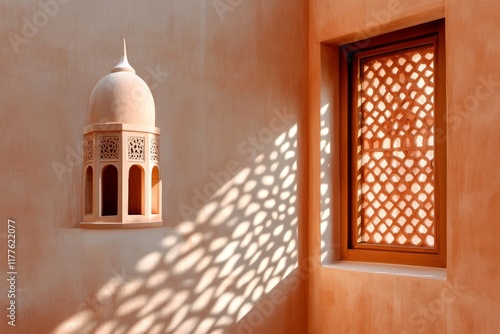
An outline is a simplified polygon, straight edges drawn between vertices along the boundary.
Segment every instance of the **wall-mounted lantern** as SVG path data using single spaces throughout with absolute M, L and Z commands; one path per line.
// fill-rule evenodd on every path
M 155 126 L 155 108 L 153 96 L 147 84 L 137 75 L 127 60 L 125 41 L 122 60 L 109 73 L 96 83 L 91 93 L 88 108 L 88 125 L 83 129 L 84 143 L 83 198 L 83 221 L 79 226 L 83 228 L 132 228 L 162 226 L 162 201 L 159 154 L 160 150 L 160 129 Z

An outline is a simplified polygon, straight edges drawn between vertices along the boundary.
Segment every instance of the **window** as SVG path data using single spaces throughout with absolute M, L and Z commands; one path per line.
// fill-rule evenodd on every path
M 118 172 L 117 168 L 113 165 L 106 165 L 102 170 L 102 180 L 101 184 L 102 198 L 102 216 L 114 216 L 118 214 Z
M 159 214 L 160 200 L 160 185 L 159 170 L 157 166 L 154 166 L 152 170 L 151 179 L 151 213 L 154 214 Z
M 444 267 L 446 263 L 445 242 L 445 187 L 446 183 L 445 112 L 444 20 L 440 20 L 419 26 L 340 47 L 341 93 L 341 145 L 340 168 L 341 180 L 347 180 L 341 187 L 341 198 L 340 259 Z
M 86 170 L 85 179 L 84 189 L 85 195 L 85 215 L 92 215 L 93 213 L 93 168 L 89 165 Z
M 143 193 L 144 173 L 142 168 L 138 165 L 134 165 L 129 168 L 128 189 L 128 215 L 143 215 Z

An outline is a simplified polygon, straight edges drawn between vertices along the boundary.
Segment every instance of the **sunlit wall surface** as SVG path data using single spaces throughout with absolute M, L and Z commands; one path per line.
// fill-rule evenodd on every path
M 0 21 L 1 45 L 0 84 L 2 151 L 5 160 L 0 166 L 0 212 L 18 222 L 18 267 L 16 328 L 0 321 L 0 332 L 12 334 L 39 333 L 75 334 L 96 333 L 303 333 L 306 325 L 305 275 L 298 266 L 306 242 L 297 235 L 301 225 L 301 176 L 303 172 L 300 119 L 307 102 L 307 1 L 221 1 L 183 0 L 151 1 L 76 1 L 48 0 L 29 2 L 6 0 L 0 6 L 1 11 L 9 14 Z M 150 88 L 155 99 L 156 125 L 162 129 L 159 155 L 164 227 L 147 229 L 94 231 L 77 228 L 82 218 L 83 169 L 82 128 L 87 122 L 87 104 L 93 86 L 121 57 L 123 38 L 127 41 L 128 61 Z M 0 230 L 0 256 L 6 255 L 5 230 Z M 7 308 L 7 295 L 0 293 L 0 306 Z
M 269 294 L 275 287 L 297 267 L 298 238 L 297 231 L 297 126 L 293 125 L 289 130 L 281 134 L 261 152 L 257 151 L 252 164 L 243 168 L 211 196 L 192 221 L 182 221 L 176 228 L 166 230 L 166 235 L 157 241 L 156 249 L 140 258 L 133 268 L 118 270 L 96 291 L 87 296 L 76 312 L 55 329 L 55 333 L 227 333 L 227 327 L 235 324 L 253 308 L 265 294 Z M 251 320 L 232 327 L 236 332 L 247 333 L 252 330 L 252 324 L 260 321 Z M 230 173 L 222 170 L 218 175 L 222 177 Z M 98 237 L 99 232 L 93 232 L 93 237 Z M 113 239 L 120 237 L 114 234 Z

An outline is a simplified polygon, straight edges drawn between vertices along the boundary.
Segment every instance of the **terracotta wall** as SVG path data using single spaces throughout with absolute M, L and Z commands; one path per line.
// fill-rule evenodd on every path
M 498 333 L 500 329 L 500 270 L 499 262 L 500 244 L 497 239 L 500 234 L 499 213 L 500 175 L 498 171 L 500 93 L 500 49 L 499 24 L 500 2 L 492 0 L 475 2 L 458 0 L 446 1 L 379 0 L 375 1 L 310 0 L 310 8 L 309 131 L 310 190 L 309 195 L 309 255 L 317 265 L 309 275 L 309 333 Z M 332 111 L 336 108 L 337 68 L 335 61 L 335 45 L 345 43 L 429 21 L 442 17 L 446 19 L 448 150 L 447 224 L 448 230 L 448 248 L 447 267 L 445 271 L 404 268 L 396 266 L 350 266 L 331 260 L 335 255 L 335 226 L 337 212 L 328 211 L 336 197 L 336 178 L 327 173 L 335 169 L 335 147 L 326 149 L 322 140 L 333 140 L 337 134 L 332 133 Z M 320 47 L 320 42 L 331 42 L 332 47 Z M 331 159 L 320 163 L 320 158 Z
M 307 1 L 249 1 L 241 0 L 191 1 L 179 0 L 157 1 L 86 1 L 54 0 L 28 1 L 7 0 L 0 3 L 0 33 L 0 118 L 2 163 L 0 167 L 1 271 L 6 274 L 6 218 L 13 218 L 17 225 L 16 327 L 7 326 L 7 299 L 5 279 L 0 286 L 0 331 L 7 333 L 300 333 L 306 332 L 306 275 L 297 265 L 305 253 L 305 240 L 298 236 L 303 224 L 299 195 L 303 170 L 299 161 L 302 130 L 297 124 L 307 104 Z M 89 95 L 94 84 L 119 61 L 123 36 L 127 39 L 129 62 L 152 89 L 156 104 L 156 125 L 161 128 L 161 174 L 163 181 L 164 228 L 123 231 L 90 231 L 77 228 L 81 219 L 82 183 L 81 141 Z

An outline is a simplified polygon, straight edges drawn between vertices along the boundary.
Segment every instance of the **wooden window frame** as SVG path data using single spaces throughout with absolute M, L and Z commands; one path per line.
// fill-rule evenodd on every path
M 340 103 L 339 144 L 340 204 L 340 245 L 339 254 L 340 260 L 362 261 L 435 267 L 446 267 L 446 103 L 445 88 L 446 88 L 444 19 L 428 23 L 341 46 L 339 48 L 340 82 Z M 355 149 L 356 143 L 355 127 L 358 108 L 353 108 L 357 92 L 353 87 L 357 80 L 358 59 L 360 55 L 381 55 L 430 43 L 435 44 L 434 67 L 435 88 L 434 141 L 434 197 L 435 205 L 434 210 L 435 238 L 434 249 L 418 247 L 385 245 L 365 245 L 357 244 L 355 231 L 356 227 L 356 192 L 354 167 L 356 155 Z

